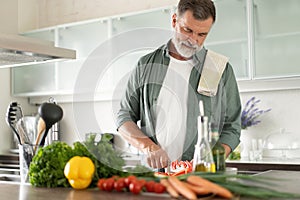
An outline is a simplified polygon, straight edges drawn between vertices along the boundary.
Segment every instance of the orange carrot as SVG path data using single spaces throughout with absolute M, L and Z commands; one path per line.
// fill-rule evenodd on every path
M 231 199 L 233 196 L 233 194 L 228 190 L 227 189 L 212 182 L 198 176 L 197 176 L 192 175 L 187 178 L 187 182 L 191 183 L 192 184 L 206 188 L 217 195 L 224 198 Z
M 187 182 L 183 182 L 186 187 L 193 191 L 198 195 L 205 195 L 211 193 L 213 193 L 205 187 L 201 187 Z
M 178 198 L 179 196 L 178 192 L 177 192 L 173 186 L 169 183 L 168 179 L 162 179 L 161 178 L 160 183 L 165 186 L 167 191 L 170 195 L 171 197 Z
M 169 183 L 173 186 L 175 190 L 186 198 L 192 200 L 193 200 L 197 199 L 197 195 L 191 190 L 185 186 L 183 182 L 181 182 L 178 178 L 174 176 L 172 176 L 168 177 L 168 179 Z

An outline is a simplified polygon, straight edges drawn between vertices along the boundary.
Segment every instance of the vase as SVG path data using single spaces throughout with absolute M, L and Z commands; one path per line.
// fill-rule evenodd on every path
M 251 149 L 251 142 L 253 138 L 253 134 L 251 133 L 252 132 L 246 129 L 242 129 L 244 130 L 241 130 L 240 142 L 241 154 L 241 159 L 244 160 L 249 160 L 249 152 Z

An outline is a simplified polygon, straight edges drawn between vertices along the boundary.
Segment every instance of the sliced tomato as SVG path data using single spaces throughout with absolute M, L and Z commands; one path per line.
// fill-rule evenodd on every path
M 174 161 L 171 163 L 171 168 L 172 170 L 176 170 L 176 167 L 177 169 L 179 162 L 178 164 L 178 160 Z
M 187 167 L 188 168 L 192 168 L 192 162 L 186 161 Z

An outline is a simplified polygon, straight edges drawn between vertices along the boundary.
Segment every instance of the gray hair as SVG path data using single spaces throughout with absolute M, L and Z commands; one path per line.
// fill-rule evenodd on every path
M 192 11 L 194 18 L 198 20 L 205 20 L 211 17 L 212 17 L 213 21 L 214 22 L 215 22 L 216 16 L 216 11 L 215 6 L 212 0 L 180 0 L 177 7 L 177 12 L 178 16 L 181 16 L 188 10 Z

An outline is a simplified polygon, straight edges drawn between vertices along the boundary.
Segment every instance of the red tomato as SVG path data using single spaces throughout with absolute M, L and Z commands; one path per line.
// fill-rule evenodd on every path
M 138 183 L 140 182 L 134 181 L 129 184 L 129 189 L 131 193 L 135 194 L 139 194 L 141 192 L 142 188 L 141 184 Z
M 144 179 L 138 179 L 139 184 L 143 187 L 145 186 L 146 182 L 146 180 Z
M 133 181 L 137 180 L 136 176 L 132 175 L 129 175 L 129 176 L 125 178 L 124 183 L 125 181 L 125 186 L 128 187 L 129 187 L 130 183 Z
M 104 178 L 100 178 L 102 179 L 99 179 L 97 183 L 97 187 L 102 190 L 104 190 L 103 186 L 103 182 L 104 183 L 106 179 Z
M 114 189 L 119 192 L 121 192 L 125 190 L 126 188 L 125 182 L 125 178 L 121 178 L 117 180 L 114 182 Z
M 157 193 L 164 193 L 166 190 L 165 186 L 164 186 L 160 183 L 155 183 L 154 186 L 154 192 Z
M 154 187 L 155 181 L 149 181 L 145 183 L 145 187 L 147 192 L 154 192 Z
M 103 184 L 103 188 L 105 191 L 109 191 L 109 192 L 113 190 L 114 188 L 114 184 L 115 180 L 113 178 L 109 178 L 105 180 Z

